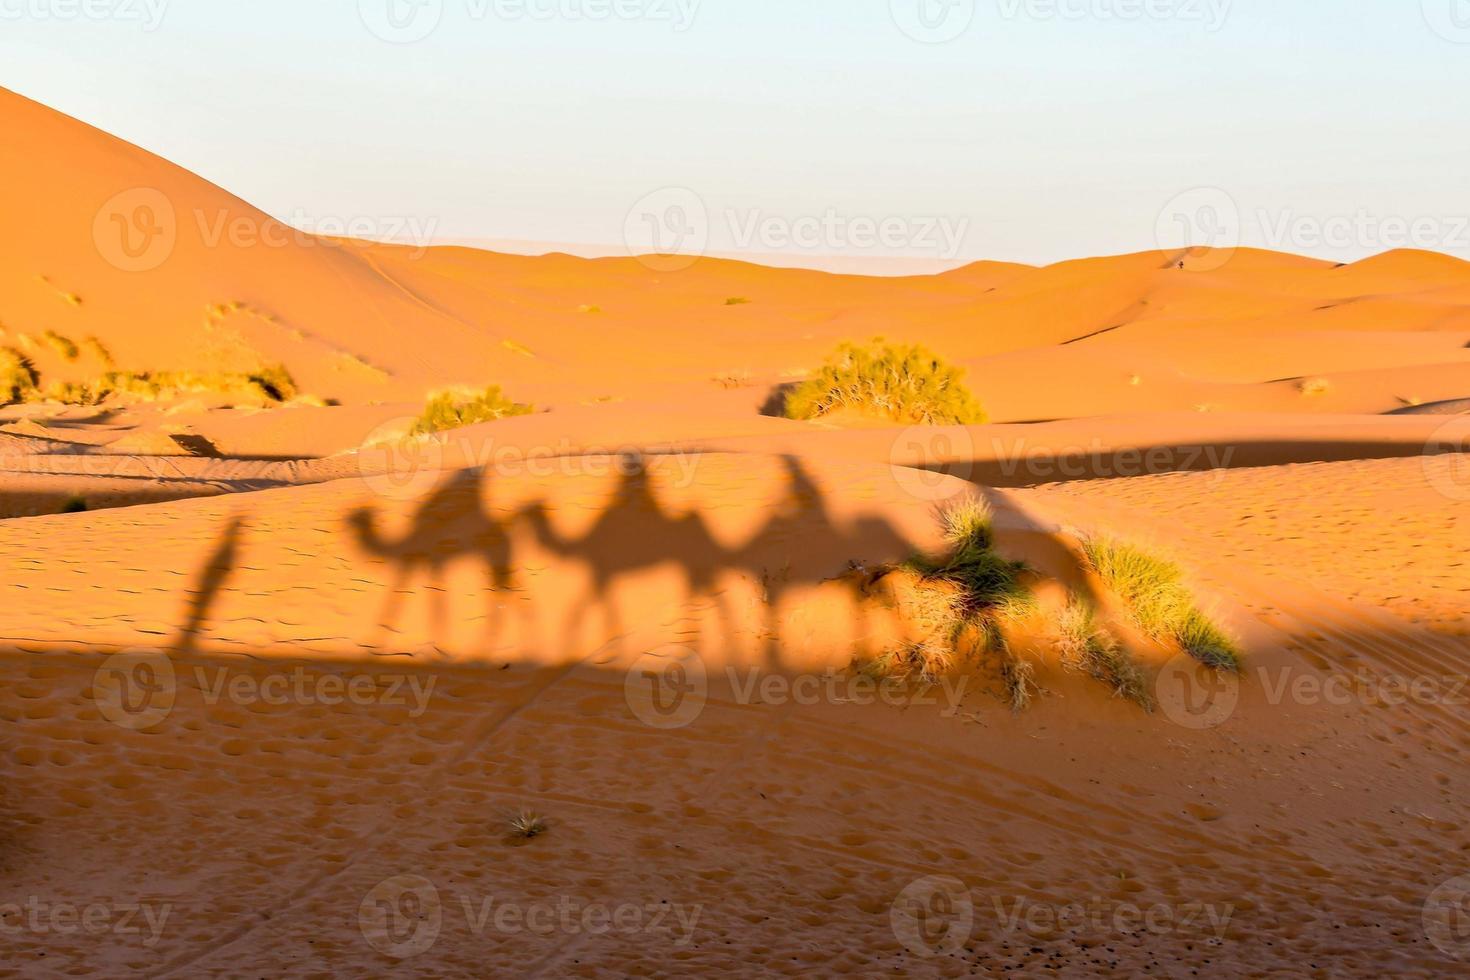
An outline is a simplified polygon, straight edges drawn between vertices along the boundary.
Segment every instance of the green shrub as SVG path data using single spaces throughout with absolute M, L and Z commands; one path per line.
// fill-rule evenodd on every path
M 1173 642 L 1201 662 L 1218 669 L 1234 671 L 1239 669 L 1239 653 L 1231 639 L 1197 607 L 1179 565 L 1113 539 L 1092 537 L 1082 541 L 1088 563 L 1107 587 L 1122 602 L 1130 619 L 1138 629 L 1153 639 Z
M 35 397 L 39 381 L 39 376 L 31 362 L 24 354 L 12 347 L 0 348 L 0 404 L 8 404 L 24 401 Z
M 786 399 L 785 414 L 792 419 L 813 419 L 844 409 L 899 423 L 940 425 L 985 423 L 986 413 L 962 383 L 963 370 L 948 364 L 922 346 L 893 346 L 877 340 L 865 348 L 848 342 L 840 346 L 816 377 L 800 384 Z
M 75 342 L 53 330 L 48 329 L 43 334 L 42 340 L 67 361 L 74 361 L 80 356 L 80 349 Z
M 508 417 L 526 415 L 534 412 L 533 406 L 513 402 L 506 398 L 498 385 L 492 385 L 480 392 L 463 388 L 445 390 L 431 395 L 422 414 L 411 430 L 412 435 L 422 435 Z
M 1154 699 L 1143 671 L 1127 654 L 1109 630 L 1098 622 L 1094 606 L 1075 595 L 1071 595 L 1057 622 L 1062 662 L 1067 666 L 1086 673 L 1112 688 L 1115 696 L 1130 700 L 1150 711 L 1154 709 Z

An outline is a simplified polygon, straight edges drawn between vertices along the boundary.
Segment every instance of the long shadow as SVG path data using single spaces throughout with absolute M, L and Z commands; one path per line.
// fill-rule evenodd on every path
M 235 516 L 228 521 L 214 549 L 201 568 L 195 588 L 190 591 L 186 621 L 181 628 L 175 647 L 176 653 L 189 653 L 196 649 L 198 636 L 208 620 L 210 608 L 216 602 L 238 561 L 240 543 L 245 522 L 241 517 Z
M 446 567 L 453 560 L 466 557 L 477 559 L 486 567 L 486 642 L 492 650 L 502 624 L 497 612 L 497 593 L 515 591 L 518 585 L 513 562 L 510 526 L 489 513 L 486 502 L 488 481 L 483 467 L 454 471 L 419 508 L 404 534 L 392 540 L 383 536 L 374 510 L 363 507 L 349 514 L 348 525 L 361 548 L 393 565 L 395 572 L 377 619 L 375 643 L 396 627 L 411 580 L 420 572 L 427 578 L 433 635 L 437 640 L 448 632 L 449 616 L 443 583 Z

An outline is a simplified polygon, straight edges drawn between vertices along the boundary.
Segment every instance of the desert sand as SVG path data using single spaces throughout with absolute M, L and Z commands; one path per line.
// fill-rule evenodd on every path
M 0 761 L 0 974 L 20 976 L 509 976 L 862 975 L 1444 976 L 1465 970 L 1470 869 L 1470 413 L 1470 264 L 1427 252 L 1393 252 L 1347 266 L 1256 250 L 1151 252 L 1036 267 L 987 262 L 924 277 L 854 277 L 712 259 L 530 257 L 317 238 L 288 228 L 198 176 L 20 96 L 0 92 L 0 346 L 21 352 L 44 382 L 84 384 L 106 370 L 236 375 L 281 363 L 299 390 L 280 400 L 237 389 L 75 404 L 37 397 L 0 408 Z M 883 590 L 882 568 L 945 548 L 937 512 L 967 498 L 989 504 L 999 553 L 1025 563 L 1041 608 L 1012 639 L 1037 691 L 1022 711 L 984 657 L 930 682 L 877 683 L 861 663 L 914 637 L 912 609 Z M 1139 705 L 1063 662 L 1049 623 L 1068 591 L 1107 598 L 1079 543 L 1094 534 L 1132 541 L 1176 561 L 1200 605 L 1240 645 L 1241 672 L 1206 676 L 1167 643 L 1125 634 L 1152 698 Z M 792 421 L 771 408 L 842 340 L 921 342 L 963 367 L 990 423 L 909 428 L 854 418 Z M 436 388 L 494 383 L 536 412 L 399 442 Z

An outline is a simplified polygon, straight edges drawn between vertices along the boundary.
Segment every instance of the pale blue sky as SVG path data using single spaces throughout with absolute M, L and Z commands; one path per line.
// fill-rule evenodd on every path
M 913 7 L 926 2 L 941 34 L 965 26 L 968 0 L 819 0 L 427 0 L 409 30 L 436 28 L 412 44 L 387 42 L 382 0 L 0 0 L 0 83 L 171 158 L 278 216 L 307 223 L 369 219 L 401 237 L 578 245 L 587 253 L 617 253 L 648 205 L 668 225 L 702 222 L 711 249 L 820 265 L 828 253 L 938 261 L 990 258 L 1034 262 L 1155 247 L 1182 207 L 1204 235 L 1349 260 L 1407 240 L 1470 257 L 1470 0 L 975 0 L 969 27 L 945 44 L 920 43 Z M 667 187 L 691 190 L 703 218 L 669 217 Z M 886 243 L 864 237 L 864 222 L 890 224 Z M 599 4 L 641 16 L 591 19 Z M 102 19 L 76 14 L 77 5 L 113 14 Z M 518 16 L 527 4 L 551 17 Z

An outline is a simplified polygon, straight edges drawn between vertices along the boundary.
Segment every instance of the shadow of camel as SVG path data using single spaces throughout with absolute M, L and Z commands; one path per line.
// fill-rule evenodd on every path
M 616 580 L 624 576 L 672 564 L 682 565 L 686 607 L 701 597 L 712 601 L 727 632 L 734 619 L 718 583 L 719 574 L 729 566 L 729 555 L 697 512 L 674 516 L 665 510 L 653 493 L 646 461 L 636 456 L 625 456 L 622 461 L 622 475 L 612 498 L 587 533 L 574 539 L 561 536 L 551 524 L 544 503 L 535 503 L 517 515 L 528 523 L 541 546 L 558 555 L 584 562 L 593 578 L 587 594 L 573 606 L 562 628 L 567 643 L 574 643 L 595 605 L 602 605 L 606 638 L 597 648 L 622 641 L 628 634 L 611 593 Z
M 490 514 L 485 503 L 487 481 L 483 468 L 472 468 L 453 472 L 418 509 L 407 532 L 392 541 L 382 536 L 374 509 L 358 508 L 347 519 L 360 548 L 394 566 L 396 571 L 378 616 L 377 629 L 372 645 L 378 647 L 382 634 L 393 631 L 402 612 L 403 601 L 412 577 L 421 571 L 427 578 L 430 594 L 432 635 L 437 638 L 445 636 L 450 621 L 444 587 L 445 568 L 451 561 L 469 556 L 485 562 L 487 579 L 486 644 L 493 650 L 503 619 L 495 613 L 498 594 L 517 590 L 508 526 Z

